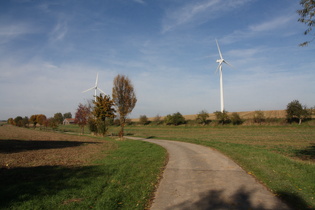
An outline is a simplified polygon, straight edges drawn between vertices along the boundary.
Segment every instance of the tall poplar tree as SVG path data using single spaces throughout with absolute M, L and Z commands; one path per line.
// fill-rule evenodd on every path
M 114 103 L 117 109 L 116 109 L 119 115 L 121 130 L 119 133 L 119 137 L 123 139 L 124 133 L 124 127 L 126 122 L 126 118 L 129 113 L 131 113 L 136 104 L 137 100 L 134 90 L 133 84 L 132 84 L 130 80 L 127 76 L 118 74 L 114 79 L 113 86 L 112 95 Z

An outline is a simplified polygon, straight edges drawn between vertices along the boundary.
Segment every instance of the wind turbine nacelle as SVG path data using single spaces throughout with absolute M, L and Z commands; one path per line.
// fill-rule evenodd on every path
M 221 63 L 225 60 L 221 59 L 216 60 L 217 63 Z

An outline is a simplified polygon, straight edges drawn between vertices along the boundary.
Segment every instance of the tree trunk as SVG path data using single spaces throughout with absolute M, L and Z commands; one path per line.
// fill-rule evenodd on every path
M 299 118 L 299 124 L 300 126 L 302 122 L 302 118 Z
M 126 118 L 121 116 L 120 119 L 120 123 L 121 129 L 119 133 L 119 137 L 122 139 L 123 139 L 124 133 L 125 119 Z

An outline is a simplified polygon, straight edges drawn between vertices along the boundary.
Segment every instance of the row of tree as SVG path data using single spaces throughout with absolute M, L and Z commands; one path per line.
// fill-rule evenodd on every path
M 7 123 L 20 127 L 26 127 L 28 128 L 31 123 L 35 129 L 37 125 L 38 125 L 46 127 L 51 127 L 55 129 L 59 126 L 58 125 L 62 124 L 64 119 L 68 118 L 72 118 L 72 116 L 71 112 L 68 112 L 63 114 L 61 113 L 56 113 L 55 112 L 54 117 L 47 118 L 46 115 L 42 114 L 38 114 L 32 115 L 29 119 L 26 115 L 24 118 L 20 116 L 18 116 L 13 119 L 14 118 L 9 118 L 7 121 Z
M 96 100 L 85 105 L 80 103 L 76 111 L 75 116 L 75 123 L 79 125 L 84 133 L 84 128 L 87 124 L 91 132 L 95 134 L 104 136 L 108 130 L 108 126 L 114 122 L 114 118 L 118 117 L 121 128 L 119 133 L 119 137 L 122 138 L 124 135 L 124 127 L 126 123 L 126 118 L 128 114 L 132 111 L 136 104 L 137 100 L 134 89 L 133 85 L 128 77 L 124 75 L 118 74 L 114 79 L 112 93 L 112 100 L 109 95 L 103 95 L 95 96 Z
M 314 114 L 315 108 L 309 108 L 306 106 L 302 106 L 298 100 L 294 100 L 288 104 L 286 110 L 286 121 L 289 123 L 295 122 L 299 124 L 308 119 L 311 119 L 312 114 Z M 228 124 L 232 123 L 234 125 L 238 125 L 243 124 L 245 120 L 241 118 L 238 113 L 234 112 L 230 114 L 224 110 L 223 112 L 219 111 L 214 112 L 216 119 L 219 124 Z M 167 125 L 177 125 L 184 124 L 188 121 L 178 112 L 171 115 L 166 116 L 162 122 L 161 117 L 157 115 L 154 119 L 155 124 L 159 124 L 163 123 Z M 195 121 L 200 124 L 205 125 L 210 123 L 209 117 L 209 113 L 204 110 L 197 114 Z M 258 110 L 255 111 L 252 119 L 253 123 L 261 124 L 269 120 L 265 116 L 263 111 Z M 150 123 L 146 115 L 140 115 L 139 122 L 140 124 L 145 125 Z

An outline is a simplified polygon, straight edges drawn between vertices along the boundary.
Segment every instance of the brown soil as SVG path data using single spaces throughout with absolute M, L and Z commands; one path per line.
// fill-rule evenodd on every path
M 89 137 L 83 136 L 70 135 L 52 132 L 46 132 L 30 129 L 21 128 L 9 125 L 0 126 L 0 168 L 30 167 L 41 166 L 76 166 L 89 164 L 91 161 L 100 157 L 101 151 L 114 149 L 115 145 L 114 143 Z

